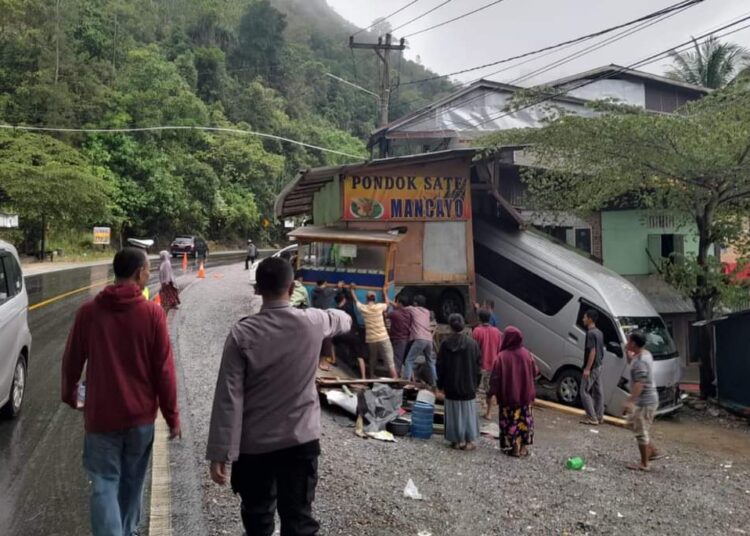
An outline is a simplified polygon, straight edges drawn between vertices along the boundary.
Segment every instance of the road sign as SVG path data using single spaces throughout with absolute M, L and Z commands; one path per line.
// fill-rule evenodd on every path
M 0 213 L 0 228 L 18 228 L 19 224 L 19 218 L 17 214 L 12 214 Z
M 98 245 L 109 245 L 111 238 L 111 229 L 108 227 L 93 227 L 93 244 Z

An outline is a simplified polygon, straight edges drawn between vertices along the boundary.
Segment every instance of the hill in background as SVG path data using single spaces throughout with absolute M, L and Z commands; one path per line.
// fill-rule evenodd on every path
M 340 156 L 269 138 L 189 130 L 109 134 L 0 132 L 0 210 L 20 213 L 22 229 L 4 235 L 29 252 L 38 250 L 46 230 L 46 249 L 80 250 L 88 241 L 88 231 L 93 224 L 113 227 L 114 236 L 154 236 L 163 244 L 175 233 L 198 233 L 217 240 L 241 240 L 248 236 L 278 238 L 273 228 L 265 230 L 260 223 L 271 215 L 275 195 L 300 167 L 331 164 L 368 156 L 364 142 L 375 124 L 377 109 L 373 97 L 326 77 L 329 72 L 373 90 L 378 84 L 377 64 L 374 53 L 348 49 L 348 36 L 355 28 L 320 0 L 54 0 L 3 0 L 0 27 L 0 121 L 8 124 L 58 127 L 139 128 L 159 126 L 202 126 L 268 133 L 336 150 L 351 156 Z M 448 82 L 438 81 L 395 89 L 391 117 L 397 117 L 452 89 Z M 433 75 L 414 62 L 394 60 L 392 79 L 405 81 Z

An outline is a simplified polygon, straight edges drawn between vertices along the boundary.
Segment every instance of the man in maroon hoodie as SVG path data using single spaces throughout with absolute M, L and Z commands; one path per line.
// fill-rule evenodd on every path
M 177 403 L 174 364 L 165 314 L 161 307 L 145 299 L 141 293 L 149 278 L 149 263 L 144 251 L 133 248 L 126 248 L 116 254 L 113 263 L 116 282 L 80 308 L 69 336 L 62 363 L 62 401 L 75 409 L 80 409 L 78 386 L 84 366 L 86 370 L 85 399 L 83 406 L 85 429 L 83 464 L 91 482 L 90 507 L 93 536 L 130 536 L 136 533 L 140 521 L 144 482 L 154 436 L 154 423 L 159 408 L 170 427 L 170 440 L 181 436 Z

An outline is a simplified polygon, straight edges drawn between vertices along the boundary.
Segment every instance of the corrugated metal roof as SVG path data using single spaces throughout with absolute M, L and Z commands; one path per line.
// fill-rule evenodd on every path
M 456 149 L 406 156 L 385 158 L 359 162 L 338 166 L 323 167 L 300 170 L 294 179 L 286 185 L 276 199 L 274 212 L 277 218 L 283 218 L 301 215 L 311 214 L 312 210 L 314 194 L 339 175 L 365 172 L 380 167 L 390 167 L 396 165 L 408 165 L 452 159 L 463 157 L 469 158 L 476 154 L 476 149 Z
M 470 93 L 482 88 L 494 91 L 499 91 L 512 94 L 519 90 L 523 90 L 528 89 L 523 87 L 485 79 L 481 79 L 423 107 L 411 113 L 394 120 L 388 124 L 372 132 L 373 137 L 382 132 L 397 128 L 417 118 L 425 115 L 440 107 L 453 102 Z M 584 104 L 588 101 L 572 96 L 566 96 L 564 95 L 555 97 L 556 100 L 578 104 Z
M 623 78 L 633 78 L 650 81 L 682 88 L 706 95 L 713 90 L 685 82 L 641 71 L 620 66 L 614 64 L 610 64 L 581 73 L 555 80 L 544 84 L 553 87 L 558 87 L 573 82 L 614 73 Z
M 695 313 L 695 309 L 691 300 L 683 296 L 680 292 L 665 281 L 658 274 L 651 274 L 649 275 L 634 275 L 624 276 L 645 295 L 660 314 L 690 314 Z

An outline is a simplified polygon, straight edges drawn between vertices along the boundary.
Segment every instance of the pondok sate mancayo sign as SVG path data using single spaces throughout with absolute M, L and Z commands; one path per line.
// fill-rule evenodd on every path
M 468 179 L 461 177 L 439 176 L 354 176 L 345 176 L 343 191 L 343 219 L 347 221 L 360 220 L 397 220 L 408 221 L 431 220 L 468 220 L 471 216 L 471 208 Z

